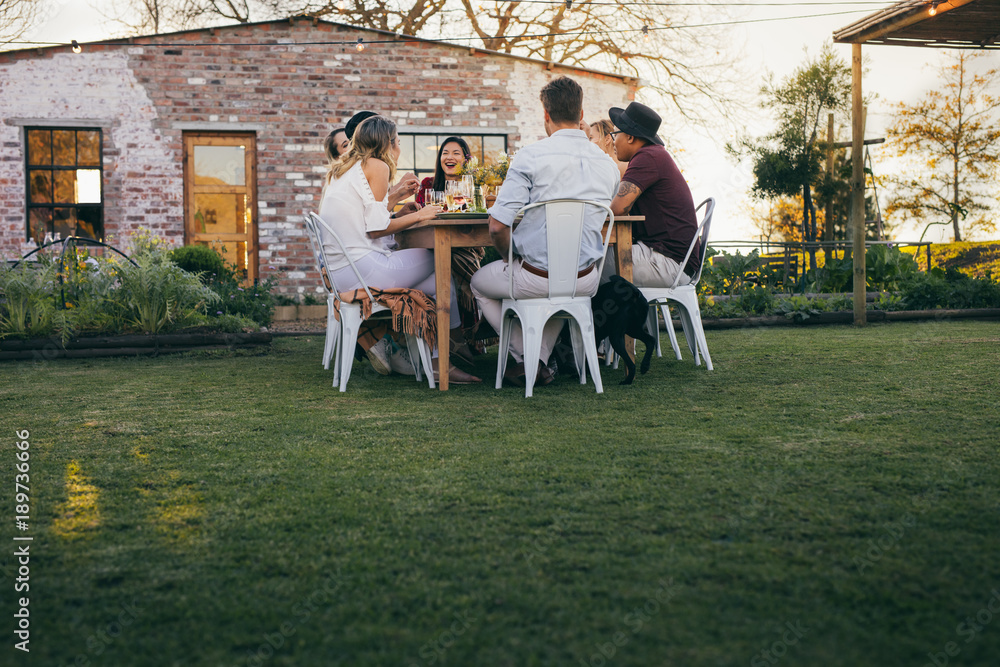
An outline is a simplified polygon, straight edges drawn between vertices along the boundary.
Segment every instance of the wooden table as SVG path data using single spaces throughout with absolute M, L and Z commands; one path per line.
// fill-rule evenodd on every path
M 492 247 L 488 226 L 488 219 L 480 215 L 474 217 L 441 219 L 437 218 L 419 223 L 394 236 L 400 248 L 426 248 L 434 250 L 436 283 L 436 304 L 439 358 L 439 387 L 441 391 L 449 390 L 448 376 L 450 368 L 450 335 L 451 249 L 455 247 Z M 632 222 L 645 220 L 643 216 L 616 216 L 610 242 L 615 248 L 616 265 L 618 274 L 627 280 L 632 281 Z

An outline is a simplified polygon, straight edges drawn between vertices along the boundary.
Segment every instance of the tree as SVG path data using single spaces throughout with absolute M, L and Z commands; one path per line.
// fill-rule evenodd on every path
M 801 196 L 801 238 L 808 243 L 815 243 L 818 236 L 817 212 L 814 204 L 812 187 L 820 172 L 820 164 L 825 154 L 819 134 L 821 121 L 825 121 L 827 111 L 844 116 L 850 105 L 851 67 L 837 58 L 831 44 L 826 44 L 816 59 L 807 61 L 779 84 L 770 79 L 760 92 L 765 97 L 761 105 L 778 113 L 778 127 L 774 132 L 758 140 L 744 139 L 740 147 L 729 149 L 737 155 L 749 155 L 753 162 L 754 185 L 751 192 L 758 198 L 790 197 Z M 810 251 L 811 268 L 816 268 L 815 251 Z
M 243 22 L 306 15 L 363 27 L 429 38 L 460 39 L 462 44 L 566 64 L 614 71 L 641 78 L 646 88 L 659 93 L 684 118 L 704 122 L 715 112 L 733 108 L 742 77 L 736 63 L 728 57 L 726 34 L 722 27 L 684 27 L 721 21 L 718 5 L 707 10 L 687 5 L 669 6 L 652 0 L 627 4 L 478 0 L 118 0 L 129 8 L 129 33 L 139 34 L 153 26 L 153 15 L 159 16 L 159 30 L 203 27 L 222 20 Z M 711 11 L 712 21 L 702 18 L 702 11 Z M 135 21 L 135 16 L 149 17 L 145 22 Z
M 969 66 L 982 55 L 960 51 L 948 58 L 940 73 L 944 85 L 930 91 L 915 105 L 898 103 L 893 124 L 887 132 L 891 145 L 907 165 L 918 165 L 907 173 L 915 176 L 894 178 L 896 191 L 887 208 L 887 216 L 901 213 L 903 217 L 922 221 L 939 216 L 950 219 L 955 241 L 962 241 L 961 221 L 969 232 L 978 229 L 989 231 L 996 227 L 985 215 L 996 195 L 995 175 L 1000 159 L 1000 98 L 987 94 L 998 80 L 998 70 L 994 68 L 982 74 L 974 74 Z
M 23 36 L 33 25 L 40 12 L 41 4 L 39 0 L 0 0 L 0 47 Z

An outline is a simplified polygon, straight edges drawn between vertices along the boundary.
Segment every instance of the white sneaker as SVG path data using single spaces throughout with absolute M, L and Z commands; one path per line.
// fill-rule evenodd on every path
M 411 376 L 415 374 L 413 363 L 406 347 L 400 347 L 395 349 L 389 359 L 391 369 L 394 373 Z
M 383 337 L 376 344 L 365 352 L 374 370 L 381 375 L 389 375 L 391 371 L 389 359 L 390 353 L 390 339 L 387 337 Z

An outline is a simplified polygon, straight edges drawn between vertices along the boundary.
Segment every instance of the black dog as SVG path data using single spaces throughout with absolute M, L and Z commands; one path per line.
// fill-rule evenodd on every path
M 649 370 L 652 354 L 656 345 L 656 338 L 645 329 L 649 310 L 648 302 L 639 289 L 625 279 L 616 275 L 599 288 L 592 300 L 596 340 L 599 344 L 603 339 L 608 338 L 614 350 L 624 362 L 627 370 L 626 377 L 620 384 L 625 385 L 631 384 L 634 380 L 636 367 L 625 346 L 625 336 L 629 336 L 644 343 L 647 348 L 639 370 L 644 374 Z

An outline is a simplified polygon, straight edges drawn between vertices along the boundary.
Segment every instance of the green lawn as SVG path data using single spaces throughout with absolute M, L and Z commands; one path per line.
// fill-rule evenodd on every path
M 323 338 L 278 339 L 270 352 L 1 364 L 7 544 L 14 532 L 14 431 L 30 429 L 31 509 L 30 656 L 13 650 L 15 547 L 3 549 L 3 665 L 453 665 L 457 666 L 594 665 L 926 665 L 994 665 L 1000 652 L 1000 324 L 964 321 L 708 332 L 715 371 L 664 358 L 630 388 L 616 385 L 624 371 L 605 370 L 603 396 L 564 377 L 526 401 L 522 389 L 460 386 L 443 395 L 404 377 L 383 378 L 357 363 L 346 395 L 331 389 L 332 374 L 319 367 Z M 478 375 L 493 378 L 495 354 L 481 360 Z

